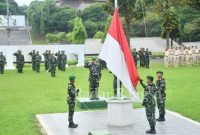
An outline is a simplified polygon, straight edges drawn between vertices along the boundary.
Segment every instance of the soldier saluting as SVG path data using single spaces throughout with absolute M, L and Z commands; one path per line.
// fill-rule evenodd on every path
M 4 68 L 6 63 L 6 59 L 4 55 L 3 56 L 3 52 L 0 52 L 0 74 L 4 74 Z
M 98 92 L 99 82 L 101 78 L 101 67 L 100 65 L 96 63 L 96 58 L 93 58 L 93 62 L 91 63 L 87 63 L 85 66 L 85 68 L 89 68 L 90 75 L 89 76 L 89 80 L 90 86 L 89 84 L 90 90 L 90 99 L 92 100 L 96 100 L 100 99 L 98 97 Z
M 153 84 L 153 79 L 155 79 L 151 76 L 147 76 L 147 85 L 144 84 L 142 79 L 140 79 L 140 83 L 144 89 L 144 96 L 143 105 L 145 108 L 146 112 L 146 116 L 150 126 L 150 130 L 147 130 L 146 133 L 151 134 L 156 134 L 155 125 L 156 125 L 155 112 L 155 105 L 156 107 L 155 97 L 154 99 L 156 92 L 156 87 L 154 83 Z
M 68 118 L 69 123 L 68 127 L 71 128 L 77 128 L 78 126 L 78 124 L 74 124 L 73 119 L 75 104 L 75 99 L 77 95 L 78 97 L 79 89 L 76 89 L 74 82 L 75 84 L 75 76 L 73 76 L 73 75 L 69 77 L 70 83 L 69 81 L 68 88 L 68 95 L 67 102 L 69 107 L 69 111 Z
M 157 121 L 165 121 L 165 107 L 166 93 L 165 94 L 166 88 L 166 83 L 164 78 L 163 77 L 163 72 L 161 71 L 159 71 L 155 74 L 157 74 L 157 77 L 158 79 L 156 83 L 157 93 L 156 97 L 157 99 L 157 104 L 159 112 L 159 119 L 158 117 Z

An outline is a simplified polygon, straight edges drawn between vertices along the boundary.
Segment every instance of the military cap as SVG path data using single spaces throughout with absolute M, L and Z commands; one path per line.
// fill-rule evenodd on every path
M 76 77 L 77 76 L 72 75 L 70 77 L 69 75 L 69 80 L 72 81 L 74 81 Z
M 95 61 L 96 59 L 96 57 L 93 57 L 92 60 Z
M 162 74 L 163 76 L 163 72 L 161 71 L 157 71 L 156 74 Z
M 147 78 L 148 80 L 153 81 L 155 79 L 151 76 L 147 76 Z

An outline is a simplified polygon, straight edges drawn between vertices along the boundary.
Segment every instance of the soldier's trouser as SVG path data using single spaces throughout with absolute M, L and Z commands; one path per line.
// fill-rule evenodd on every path
M 96 98 L 98 97 L 98 90 L 99 84 L 99 80 L 90 80 L 90 98 L 93 98 L 91 99 Z
M 35 71 L 36 63 L 34 62 L 36 61 L 32 62 L 32 70 Z
M 155 105 L 151 105 L 147 104 L 145 107 L 147 120 L 148 120 L 150 127 L 155 127 L 156 123 L 155 114 Z
M 137 69 L 137 60 L 134 60 L 134 62 Z
M 164 59 L 165 67 L 169 67 L 169 57 L 167 56 L 166 55 Z
M 54 77 L 55 77 L 56 71 L 56 67 L 52 66 L 50 68 L 51 76 Z
M 23 72 L 23 68 L 24 64 L 20 63 L 17 63 L 17 67 L 18 73 L 22 73 Z
M 190 55 L 186 55 L 186 62 L 187 66 L 191 66 L 191 56 Z
M 72 99 L 69 98 L 67 102 L 68 102 L 69 109 L 68 120 L 69 122 L 73 122 L 73 118 L 75 105 L 75 101 L 76 100 Z
M 4 72 L 4 63 L 0 63 L 0 73 L 3 74 Z
M 35 70 L 36 72 L 40 72 L 40 62 L 36 62 L 35 65 Z
M 179 63 L 179 56 L 174 56 L 174 67 L 178 67 Z
M 166 93 L 164 92 L 165 93 L 161 93 L 161 97 L 157 96 L 157 104 L 159 112 L 160 115 L 164 116 L 165 114 L 165 105 L 166 97 Z
M 145 67 L 148 68 L 149 68 L 150 61 L 151 60 L 147 59 L 145 61 Z
M 48 70 L 48 63 L 49 62 L 45 61 L 45 70 Z
M 61 70 L 64 71 L 65 71 L 66 67 L 66 63 L 62 61 L 61 62 Z

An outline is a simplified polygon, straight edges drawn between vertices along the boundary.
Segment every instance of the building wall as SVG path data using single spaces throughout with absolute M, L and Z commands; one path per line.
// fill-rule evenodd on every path
M 25 20 L 25 16 L 21 15 L 12 15 L 10 19 L 10 21 L 9 25 L 12 27 L 25 27 L 26 25 Z M 2 21 L 2 23 L 0 23 L 0 27 L 4 27 L 7 26 L 7 21 L 6 16 L 2 15 L 0 15 L 0 17 Z

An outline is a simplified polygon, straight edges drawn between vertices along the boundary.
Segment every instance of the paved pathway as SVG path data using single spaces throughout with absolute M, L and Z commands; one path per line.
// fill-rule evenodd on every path
M 98 131 L 105 130 L 109 131 L 112 135 L 146 135 L 145 130 L 149 128 L 148 125 L 145 115 L 144 109 L 135 109 L 134 112 L 134 120 L 133 118 L 134 123 L 133 125 L 125 127 L 112 127 L 107 125 L 106 116 L 107 118 L 107 112 L 105 111 L 87 112 L 79 112 L 75 113 L 75 122 L 79 124 L 79 127 L 76 129 L 68 129 L 67 120 L 67 113 L 45 114 L 41 114 L 36 116 L 45 131 L 48 135 L 88 135 L 89 130 L 90 131 Z M 156 130 L 157 128 L 157 135 L 200 135 L 200 124 L 191 120 L 171 112 L 167 112 L 167 113 L 166 117 L 167 121 L 162 123 L 157 123 Z

